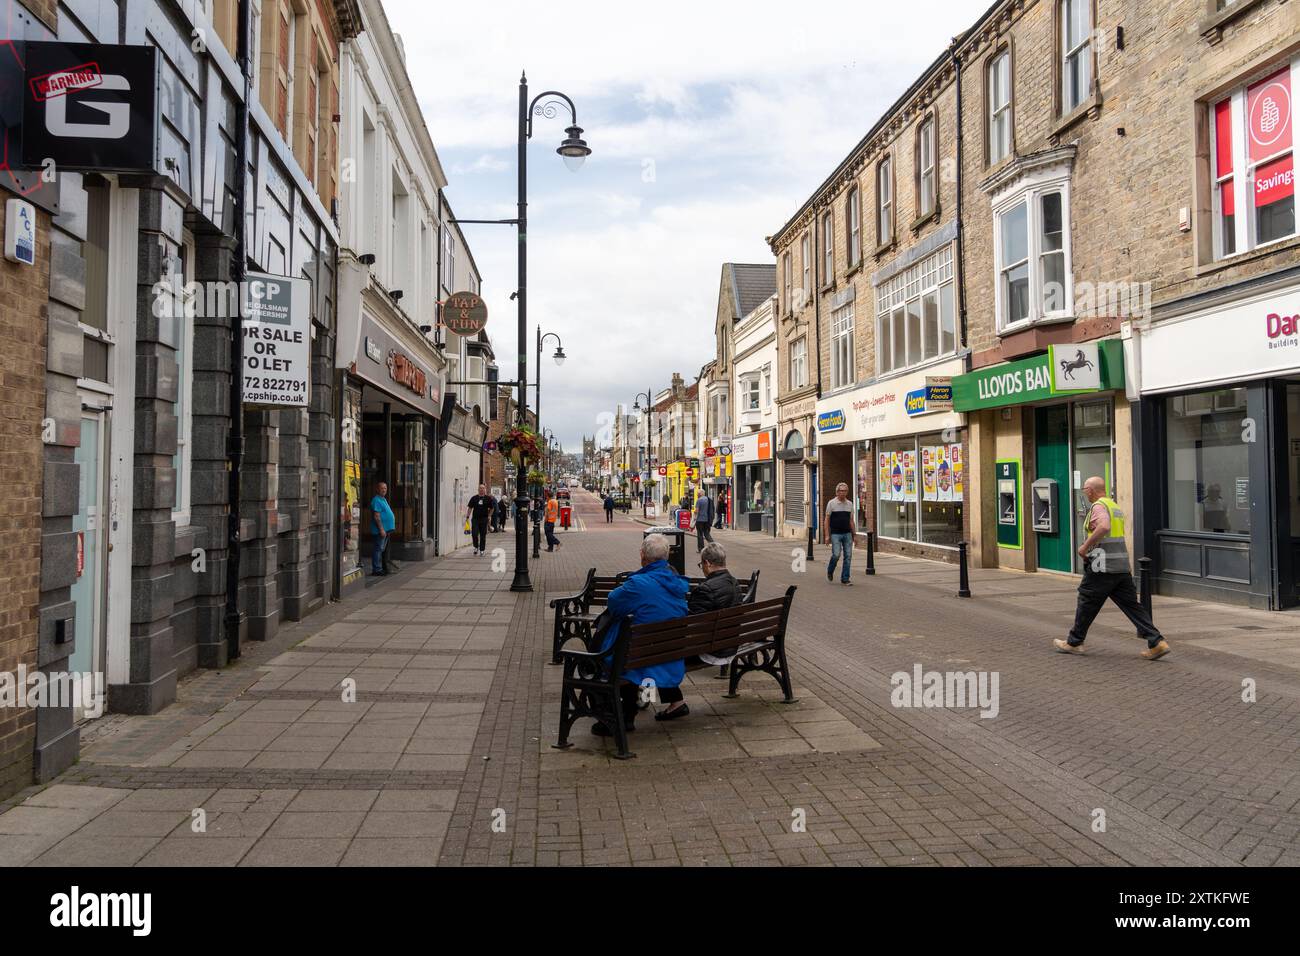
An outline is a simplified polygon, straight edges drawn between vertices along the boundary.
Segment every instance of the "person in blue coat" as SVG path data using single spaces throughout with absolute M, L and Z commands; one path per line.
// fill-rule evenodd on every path
M 641 568 L 630 576 L 625 583 L 611 591 L 607 600 L 607 610 L 613 619 L 600 650 L 605 651 L 613 647 L 625 617 L 631 615 L 633 624 L 655 623 L 684 616 L 688 613 L 689 582 L 668 565 L 669 541 L 662 534 L 650 534 L 643 539 L 640 554 Z M 659 692 L 668 689 L 675 691 L 684 679 L 686 668 L 684 659 L 630 670 L 622 674 L 621 691 L 625 729 L 632 731 L 641 687 L 648 679 Z M 598 736 L 611 736 L 610 728 L 598 721 L 591 730 Z

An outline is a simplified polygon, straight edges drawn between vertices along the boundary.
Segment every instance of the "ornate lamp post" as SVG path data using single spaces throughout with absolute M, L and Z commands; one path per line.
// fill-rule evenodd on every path
M 648 487 L 649 469 L 649 423 L 648 416 L 652 415 L 653 401 L 651 390 L 647 389 L 645 393 L 638 393 L 634 401 L 633 409 L 641 412 L 642 408 L 640 401 L 644 396 L 646 403 L 644 410 L 647 416 L 645 435 L 644 452 L 639 447 L 639 453 L 644 460 L 647 476 L 647 481 L 641 483 L 643 510 L 643 517 L 647 516 L 647 507 L 646 488 Z M 638 461 L 637 472 L 639 477 L 642 465 Z
M 537 329 L 537 363 L 535 377 L 536 400 L 535 404 L 539 428 L 540 426 L 540 373 L 543 343 L 549 338 L 555 338 L 557 345 L 553 357 L 557 367 L 562 366 L 567 356 L 564 351 L 560 337 L 555 333 L 547 333 L 543 335 L 539 325 Z

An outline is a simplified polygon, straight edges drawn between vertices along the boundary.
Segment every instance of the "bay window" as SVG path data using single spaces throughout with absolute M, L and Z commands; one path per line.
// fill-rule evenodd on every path
M 999 329 L 1004 330 L 1029 322 L 1069 317 L 1073 304 L 1069 241 L 1068 184 L 1063 180 L 1037 183 L 1021 189 L 1010 198 L 995 205 L 995 251 L 997 274 L 996 292 Z
M 1211 107 L 1214 232 L 1214 256 L 1222 259 L 1296 234 L 1291 101 L 1295 64 L 1291 63 L 1232 93 Z
M 957 347 L 954 282 L 953 247 L 949 245 L 939 252 L 895 275 L 877 287 L 877 367 L 880 374 L 894 372 L 954 353 Z

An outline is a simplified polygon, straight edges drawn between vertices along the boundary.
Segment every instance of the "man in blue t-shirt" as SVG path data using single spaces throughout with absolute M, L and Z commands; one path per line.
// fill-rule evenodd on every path
M 385 556 L 390 537 L 395 527 L 395 515 L 386 499 L 388 488 L 386 482 L 381 481 L 376 486 L 376 493 L 372 499 L 370 505 L 373 517 L 373 528 L 375 535 L 375 542 L 372 551 L 372 575 L 387 575 Z

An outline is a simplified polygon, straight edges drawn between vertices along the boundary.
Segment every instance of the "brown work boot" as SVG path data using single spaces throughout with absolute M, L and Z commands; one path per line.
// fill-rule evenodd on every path
M 1170 647 L 1164 639 L 1161 639 L 1156 645 L 1141 652 L 1141 656 L 1148 660 L 1156 660 L 1164 656 L 1170 652 Z
M 1059 639 L 1054 639 L 1053 644 L 1057 651 L 1063 653 L 1079 655 L 1083 655 L 1085 652 L 1082 644 L 1078 645 L 1071 645 L 1067 640 Z

